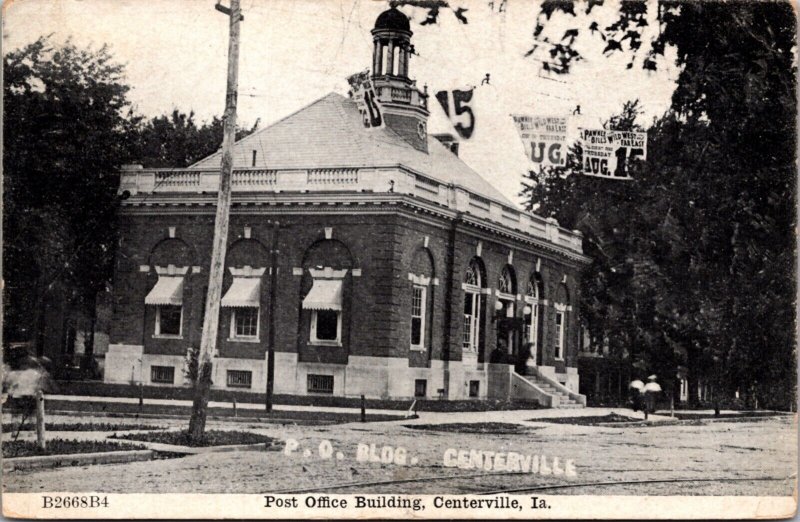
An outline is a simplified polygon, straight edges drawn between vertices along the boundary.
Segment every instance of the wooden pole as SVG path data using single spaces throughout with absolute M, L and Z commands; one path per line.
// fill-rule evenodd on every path
M 233 166 L 233 149 L 235 140 L 237 108 L 238 70 L 239 42 L 241 16 L 240 7 L 240 0 L 231 0 L 231 8 L 225 8 L 218 4 L 216 8 L 230 17 L 226 99 L 220 180 L 217 203 L 211 262 L 209 272 L 209 282 L 205 310 L 192 412 L 189 427 L 189 439 L 199 443 L 204 434 L 211 383 L 212 367 L 212 358 L 216 348 L 224 267 L 227 247 L 231 193 L 231 181 Z
M 46 449 L 45 428 L 45 404 L 42 390 L 38 390 L 35 395 L 36 405 L 36 428 L 37 444 L 39 448 L 43 450 Z

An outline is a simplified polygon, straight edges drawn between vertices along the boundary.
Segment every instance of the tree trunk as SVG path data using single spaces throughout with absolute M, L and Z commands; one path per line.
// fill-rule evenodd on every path
M 193 403 L 192 414 L 190 420 L 188 432 L 189 438 L 192 443 L 198 444 L 203 440 L 207 415 L 207 409 L 211 384 L 212 364 L 205 361 L 199 369 L 199 377 L 194 386 Z

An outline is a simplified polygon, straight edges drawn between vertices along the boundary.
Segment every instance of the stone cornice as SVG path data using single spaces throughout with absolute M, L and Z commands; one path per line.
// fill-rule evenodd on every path
M 408 217 L 442 228 L 449 228 L 449 224 L 441 222 L 459 218 L 465 232 L 485 241 L 496 242 L 500 236 L 515 242 L 519 250 L 538 255 L 546 252 L 576 267 L 589 264 L 592 260 L 583 254 L 541 238 L 515 230 L 497 222 L 446 207 L 414 196 L 394 193 L 343 192 L 328 192 L 298 193 L 283 192 L 258 194 L 234 194 L 230 215 L 289 214 L 344 214 L 357 215 L 394 214 L 401 213 Z M 130 198 L 123 203 L 120 215 L 215 215 L 216 194 L 149 194 L 144 196 Z

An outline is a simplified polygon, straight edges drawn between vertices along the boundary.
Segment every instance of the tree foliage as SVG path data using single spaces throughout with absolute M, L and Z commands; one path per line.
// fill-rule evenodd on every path
M 5 320 L 7 338 L 30 339 L 37 326 L 47 294 L 60 285 L 67 289 L 67 299 L 77 305 L 87 305 L 108 278 L 114 254 L 117 166 L 129 157 L 125 136 L 130 126 L 126 116 L 128 86 L 123 82 L 123 68 L 115 63 L 105 47 L 95 50 L 78 48 L 71 41 L 61 46 L 53 45 L 46 37 L 6 55 L 4 61 L 4 238 Z
M 224 119 L 215 116 L 208 122 L 197 124 L 193 110 L 187 114 L 175 109 L 171 114 L 158 116 L 148 120 L 141 117 L 132 117 L 136 130 L 128 137 L 135 152 L 136 161 L 146 167 L 153 168 L 167 167 L 178 168 L 187 167 L 217 151 L 222 143 Z M 258 119 L 252 127 L 237 128 L 236 139 L 238 140 L 258 130 Z
M 92 316 L 95 296 L 110 281 L 117 239 L 116 215 L 118 204 L 119 166 L 134 161 L 150 167 L 185 167 L 216 151 L 222 141 L 223 121 L 215 117 L 209 123 L 196 124 L 193 113 L 174 112 L 149 119 L 132 113 L 123 67 L 115 62 L 108 49 L 79 48 L 70 41 L 58 46 L 45 37 L 4 57 L 4 217 L 3 221 L 5 297 L 4 320 L 6 340 L 39 341 L 46 306 L 53 306 L 53 293 L 65 296 L 63 304 Z M 237 131 L 237 140 L 257 129 L 257 124 Z
M 795 385 L 794 356 L 795 180 L 796 50 L 794 14 L 789 3 L 757 2 L 628 2 L 620 4 L 618 21 L 600 31 L 597 25 L 584 36 L 617 43 L 605 49 L 609 53 L 622 51 L 641 58 L 643 68 L 654 70 L 667 48 L 674 48 L 681 69 L 669 112 L 649 129 L 648 160 L 632 167 L 633 182 L 611 181 L 580 176 L 579 163 L 571 162 L 566 168 L 531 174 L 522 191 L 529 206 L 585 233 L 587 249 L 594 261 L 585 278 L 583 312 L 594 335 L 611 337 L 611 343 L 648 371 L 659 370 L 670 379 L 678 366 L 687 366 L 691 375 L 714 383 L 717 397 L 734 389 L 760 400 L 760 404 L 787 406 L 793 401 Z M 545 1 L 533 36 L 537 37 L 556 9 L 573 16 L 578 4 Z M 647 10 L 657 8 L 660 30 L 646 47 L 641 36 Z M 624 130 L 635 121 L 636 104 L 630 104 L 608 126 Z M 563 73 L 568 73 L 577 56 L 556 52 Z

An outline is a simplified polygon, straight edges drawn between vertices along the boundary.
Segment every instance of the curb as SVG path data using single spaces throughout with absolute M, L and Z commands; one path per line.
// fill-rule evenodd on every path
M 162 443 L 142 441 L 109 437 L 108 439 L 117 442 L 136 444 L 147 446 L 149 452 L 189 455 L 230 452 L 247 451 L 269 451 L 273 446 L 273 444 L 264 442 L 260 443 L 236 445 L 198 447 L 181 446 Z
M 148 450 L 130 450 L 76 454 L 53 455 L 7 458 L 3 458 L 3 472 L 22 470 L 53 467 L 74 466 L 98 464 L 124 463 L 151 460 L 154 456 L 154 451 Z

